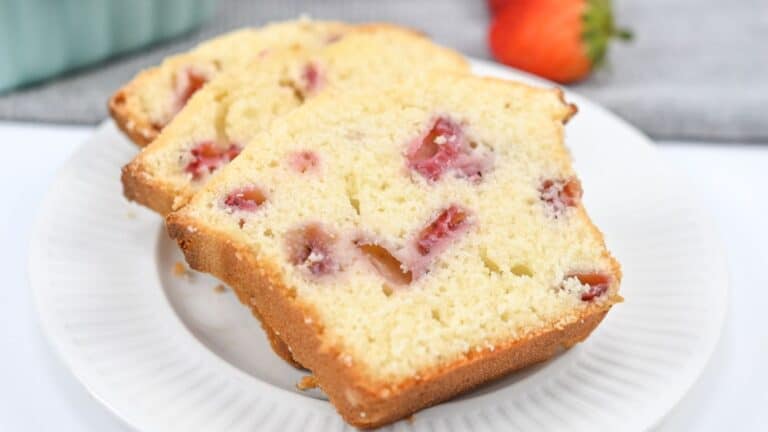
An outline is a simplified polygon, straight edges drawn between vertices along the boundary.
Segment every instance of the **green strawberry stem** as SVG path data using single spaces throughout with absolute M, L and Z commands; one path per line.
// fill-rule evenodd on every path
M 607 51 L 610 40 L 615 38 L 624 41 L 631 40 L 633 36 L 632 32 L 626 29 L 617 28 L 615 25 L 612 7 L 611 0 L 586 0 L 585 8 L 582 18 L 582 38 L 586 51 L 587 56 L 591 62 L 593 69 L 603 64 Z
M 633 32 L 627 29 L 615 29 L 613 35 L 617 38 L 623 41 L 630 41 L 634 37 Z

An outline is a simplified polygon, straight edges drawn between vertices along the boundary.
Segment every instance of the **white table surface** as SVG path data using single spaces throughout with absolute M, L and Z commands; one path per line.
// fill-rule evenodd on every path
M 699 195 L 711 212 L 719 229 L 729 260 L 731 284 L 727 317 L 721 340 L 703 375 L 685 398 L 659 425 L 658 431 L 747 431 L 768 430 L 768 274 L 768 145 L 720 145 L 709 143 L 665 143 L 659 145 L 662 155 L 694 179 L 697 187 L 690 192 Z M 55 357 L 41 333 L 26 276 L 28 242 L 32 225 L 43 196 L 57 171 L 75 150 L 92 132 L 92 128 L 0 123 L 0 204 L 0 240 L 0 271 L 7 276 L 0 296 L 0 431 L 124 431 L 131 430 L 95 401 Z

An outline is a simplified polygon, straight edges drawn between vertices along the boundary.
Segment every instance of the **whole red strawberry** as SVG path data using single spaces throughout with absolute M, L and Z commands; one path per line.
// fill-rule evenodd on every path
M 561 83 L 567 83 L 582 79 L 603 62 L 609 42 L 613 38 L 627 40 L 631 38 L 630 32 L 615 27 L 610 0 L 488 0 L 493 12 L 497 12 L 490 26 L 489 41 L 491 51 L 495 58 L 503 63 Z

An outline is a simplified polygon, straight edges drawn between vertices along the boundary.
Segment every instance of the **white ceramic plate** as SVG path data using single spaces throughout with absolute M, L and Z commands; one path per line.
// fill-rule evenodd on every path
M 104 123 L 65 166 L 45 200 L 31 246 L 30 277 L 44 329 L 64 362 L 91 392 L 125 422 L 142 431 L 340 430 L 348 427 L 319 393 L 302 393 L 294 388 L 302 374 L 273 355 L 258 324 L 230 292 L 216 293 L 217 281 L 201 273 L 179 278 L 172 273 L 173 264 L 184 259 L 166 235 L 160 217 L 126 201 L 121 194 L 119 170 L 138 151 L 108 122 Z M 727 279 L 723 255 L 708 218 L 687 193 L 686 181 L 664 164 L 647 138 L 609 112 L 570 92 L 566 98 L 578 104 L 580 113 L 567 125 L 567 141 L 584 185 L 586 207 L 606 235 L 608 245 L 622 263 L 625 275 L 622 292 L 627 301 L 615 307 L 590 339 L 550 361 L 515 374 L 449 402 L 417 413 L 411 421 L 402 421 L 392 426 L 396 430 L 432 431 L 441 430 L 645 430 L 659 421 L 687 391 L 703 368 L 718 338 L 726 309 Z M 542 82 L 500 66 L 476 61 L 475 70 L 480 74 Z

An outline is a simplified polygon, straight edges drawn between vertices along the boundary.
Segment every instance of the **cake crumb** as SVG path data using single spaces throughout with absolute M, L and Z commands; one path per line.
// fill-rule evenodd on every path
M 137 218 L 137 214 L 132 210 L 128 210 L 126 213 L 127 218 L 130 219 L 135 219 Z
M 225 293 L 227 291 L 227 287 L 224 285 L 220 283 L 221 284 L 217 284 L 214 288 L 214 292 L 218 293 L 219 294 Z
M 187 277 L 189 276 L 189 272 L 186 266 L 182 262 L 178 261 L 174 264 L 172 271 L 175 276 L 180 277 Z
M 415 422 L 415 414 L 412 414 L 410 415 L 404 419 L 407 422 L 411 425 Z
M 317 388 L 318 386 L 317 378 L 313 375 L 307 375 L 302 377 L 300 381 L 296 384 L 297 389 L 301 391 L 305 391 L 311 389 Z

